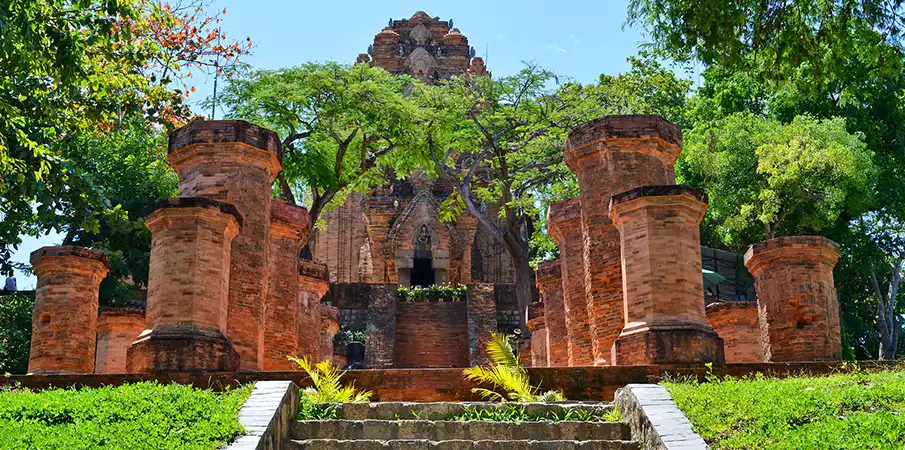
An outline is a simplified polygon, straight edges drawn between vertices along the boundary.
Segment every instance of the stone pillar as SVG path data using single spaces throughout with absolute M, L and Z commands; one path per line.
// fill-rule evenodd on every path
M 185 197 L 204 197 L 234 205 L 245 220 L 240 235 L 233 241 L 229 285 L 228 317 L 226 333 L 241 356 L 241 368 L 245 370 L 262 370 L 264 358 L 264 324 L 265 306 L 270 285 L 270 226 L 272 182 L 281 169 L 282 144 L 275 133 L 244 121 L 208 121 L 198 120 L 172 132 L 169 141 L 169 159 L 179 175 L 179 195 Z
M 127 373 L 127 352 L 129 347 L 145 329 L 145 310 L 136 308 L 103 308 L 97 321 L 97 349 L 95 365 L 95 373 L 112 374 L 120 374 Z
M 561 273 L 561 264 L 559 259 L 551 261 L 546 261 L 539 264 L 536 271 L 537 287 L 540 293 L 544 307 L 544 313 L 548 346 L 548 359 L 550 367 L 567 367 L 569 363 L 568 345 L 569 341 L 566 326 L 565 310 L 563 298 L 563 285 Z
M 459 266 L 459 275 L 452 281 L 462 284 L 468 284 L 472 282 L 472 250 L 478 226 L 478 219 L 468 213 L 462 213 L 457 217 L 456 224 L 456 229 L 459 235 L 459 242 L 461 246 L 461 258 L 462 262 Z
M 764 363 L 762 344 L 758 319 L 758 312 L 757 303 L 752 301 L 730 301 L 709 304 L 706 308 L 706 314 L 708 322 L 723 340 L 724 346 L 725 362 L 729 364 L 744 363 Z
M 490 364 L 486 351 L 486 346 L 492 337 L 492 333 L 497 331 L 496 307 L 493 284 L 469 284 L 466 288 L 468 335 L 470 362 L 471 366 Z
M 547 225 L 549 234 L 559 248 L 560 254 L 563 295 L 568 340 L 569 366 L 589 366 L 593 364 L 590 332 L 584 278 L 584 262 L 583 257 L 584 247 L 579 197 L 569 199 L 551 204 L 548 213 Z
M 298 352 L 297 356 L 308 356 L 311 360 L 320 361 L 329 358 L 333 355 L 322 355 L 320 352 L 321 344 L 322 320 L 321 299 L 327 291 L 329 286 L 329 273 L 326 265 L 308 260 L 298 260 L 298 304 L 294 327 L 297 331 Z M 298 370 L 294 366 L 292 370 Z
M 271 207 L 270 232 L 270 251 L 271 281 L 265 315 L 264 332 L 266 345 L 264 351 L 264 370 L 273 371 L 294 370 L 299 367 L 287 357 L 299 355 L 299 340 L 297 332 L 297 320 L 299 316 L 299 269 L 298 264 L 300 251 L 307 241 L 310 221 L 307 209 L 289 204 L 279 200 L 273 200 Z
M 674 184 L 674 165 L 681 151 L 681 132 L 679 128 L 658 116 L 644 115 L 608 116 L 588 122 L 571 130 L 564 146 L 566 164 L 577 176 L 581 193 L 580 198 L 584 247 L 583 255 L 589 327 L 592 339 L 592 356 L 594 365 L 608 364 L 613 343 L 623 327 L 623 302 L 620 245 L 620 238 L 608 215 L 608 206 L 612 195 L 642 186 Z
M 549 367 L 548 348 L 548 336 L 546 328 L 543 303 L 533 303 L 529 308 L 528 328 L 531 333 L 530 343 L 531 359 L 531 367 Z
M 180 197 L 160 200 L 150 207 L 154 211 L 145 217 L 146 225 L 152 234 L 146 315 L 147 327 L 127 351 L 127 372 L 132 373 L 211 371 L 232 371 L 238 369 L 240 356 L 222 331 L 227 327 L 231 245 L 242 225 L 242 217 L 233 205 L 198 197 Z
M 92 374 L 95 364 L 99 284 L 107 274 L 109 261 L 103 253 L 76 246 L 47 246 L 32 252 L 29 258 L 38 279 L 33 316 L 28 372 L 35 374 Z
M 370 246 L 372 271 L 369 283 L 397 283 L 399 278 L 395 268 L 396 255 L 392 254 L 387 241 L 391 221 L 396 212 L 395 199 L 383 192 L 383 188 L 377 188 L 365 199 L 365 226 Z
M 368 368 L 388 368 L 393 367 L 395 354 L 396 314 L 396 309 L 398 298 L 398 284 L 370 284 L 369 289 L 368 313 L 366 328 L 367 335 L 366 340 L 365 362 Z
M 319 338 L 319 349 L 320 361 L 327 360 L 334 362 L 334 337 L 340 331 L 339 320 L 339 308 L 324 304 L 319 304 L 321 323 Z
M 779 238 L 752 245 L 745 254 L 745 264 L 755 279 L 764 361 L 769 362 L 788 362 L 834 360 L 841 359 L 841 331 L 837 293 L 834 285 L 833 270 L 839 258 L 838 245 L 831 240 L 818 236 L 796 236 Z
M 620 365 L 651 365 L 714 362 L 720 364 L 724 361 L 722 341 L 707 321 L 705 312 L 699 225 L 707 208 L 702 194 L 684 186 L 667 185 L 642 187 L 612 197 L 610 216 L 621 237 L 622 273 L 625 298 L 625 326 L 613 347 L 613 363 Z

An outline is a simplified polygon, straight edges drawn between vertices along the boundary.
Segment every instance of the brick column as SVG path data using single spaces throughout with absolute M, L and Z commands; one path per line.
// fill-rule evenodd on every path
M 584 242 L 582 232 L 581 212 L 579 197 L 569 199 L 551 204 L 548 213 L 547 225 L 549 234 L 559 248 L 560 255 L 564 305 L 568 338 L 569 366 L 590 366 L 593 362 L 584 277 Z
M 132 373 L 211 371 L 230 371 L 238 369 L 240 356 L 223 332 L 227 324 L 231 245 L 242 225 L 242 217 L 234 206 L 205 198 L 193 197 L 161 199 L 150 207 L 154 211 L 145 217 L 146 225 L 152 234 L 146 315 L 147 327 L 127 351 L 127 372 Z
M 566 325 L 565 309 L 563 298 L 563 285 L 560 259 L 550 261 L 546 261 L 539 264 L 536 271 L 537 287 L 542 298 L 548 344 L 548 359 L 550 367 L 567 367 L 569 363 L 569 340 Z
M 529 308 L 528 328 L 531 333 L 530 343 L 531 359 L 531 367 L 549 367 L 548 348 L 548 336 L 546 328 L 543 303 L 533 303 Z
M 321 299 L 327 291 L 329 286 L 329 273 L 326 265 L 308 260 L 298 260 L 298 299 L 297 314 L 295 318 L 295 325 L 298 347 L 298 357 L 307 356 L 313 360 L 320 361 L 331 357 L 333 355 L 321 355 L 320 350 L 322 320 Z
M 459 240 L 461 247 L 462 254 L 461 263 L 459 267 L 459 274 L 457 282 L 463 284 L 468 284 L 472 282 L 472 250 L 478 226 L 478 219 L 464 212 L 458 216 L 456 222 L 456 229 L 459 235 Z
M 366 340 L 365 362 L 368 368 L 393 368 L 395 355 L 396 311 L 398 296 L 398 284 L 370 284 L 369 294 L 366 330 L 367 335 Z
M 129 347 L 145 329 L 145 310 L 136 308 L 103 308 L 97 321 L 97 349 L 95 365 L 95 373 L 118 374 L 127 373 L 127 351 Z
M 642 186 L 673 184 L 675 180 L 674 165 L 681 151 L 681 132 L 677 127 L 658 116 L 642 115 L 608 116 L 588 122 L 571 130 L 564 146 L 565 159 L 568 166 L 577 176 L 581 193 L 580 199 L 584 245 L 583 255 L 589 327 L 592 339 L 592 356 L 594 365 L 608 364 L 612 346 L 623 327 L 623 299 L 619 236 L 608 215 L 608 206 L 612 195 Z
M 395 265 L 395 255 L 389 253 L 390 251 L 387 240 L 391 221 L 396 212 L 394 204 L 395 199 L 386 195 L 378 195 L 384 193 L 378 191 L 366 198 L 365 205 L 365 225 L 370 246 L 371 255 L 370 259 L 372 267 L 371 276 L 368 282 L 373 283 L 398 283 L 398 278 Z
M 294 370 L 298 368 L 297 364 L 289 360 L 287 356 L 299 356 L 299 341 L 296 327 L 299 314 L 299 269 L 298 264 L 300 251 L 308 239 L 310 217 L 306 208 L 291 205 L 279 200 L 273 200 L 271 207 L 270 234 L 270 250 L 271 282 L 265 315 L 264 330 L 264 370 L 274 371 L 281 370 Z
M 620 365 L 672 364 L 714 362 L 723 363 L 723 342 L 707 322 L 705 312 L 699 225 L 707 208 L 702 194 L 684 186 L 667 185 L 642 187 L 612 197 L 610 216 L 621 237 L 623 287 L 625 298 L 625 326 L 613 347 L 613 363 Z
M 486 352 L 486 346 L 492 337 L 492 333 L 497 331 L 496 307 L 493 284 L 469 284 L 466 289 L 468 336 L 470 360 L 470 365 L 474 366 L 490 363 Z
M 339 308 L 324 304 L 319 304 L 321 322 L 321 326 L 319 336 L 319 361 L 327 360 L 334 361 L 334 337 L 340 331 L 339 320 Z
M 77 246 L 46 246 L 31 253 L 30 261 L 38 279 L 33 317 L 28 372 L 36 374 L 85 374 L 93 372 L 95 363 L 99 284 L 107 274 L 109 261 L 102 253 Z
M 841 335 L 838 298 L 834 284 L 833 269 L 839 259 L 838 244 L 828 239 L 817 236 L 795 236 L 775 239 L 752 245 L 745 254 L 745 264 L 755 279 L 764 361 L 769 362 L 786 362 L 836 360 L 841 359 Z
M 179 195 L 185 197 L 204 197 L 234 205 L 245 220 L 240 235 L 233 241 L 229 285 L 228 315 L 226 333 L 241 356 L 241 369 L 262 371 L 264 358 L 264 324 L 265 304 L 270 283 L 270 218 L 272 182 L 281 169 L 282 150 L 278 136 L 273 132 L 244 121 L 207 121 L 199 120 L 174 131 L 169 138 L 169 159 L 179 175 Z
M 706 308 L 707 321 L 724 341 L 725 362 L 729 364 L 744 363 L 764 363 L 762 344 L 759 324 L 757 303 L 752 301 L 731 301 L 708 304 Z

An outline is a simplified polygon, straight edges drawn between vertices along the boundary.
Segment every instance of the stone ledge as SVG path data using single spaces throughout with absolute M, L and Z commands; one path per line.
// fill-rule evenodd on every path
M 203 197 L 177 197 L 175 198 L 163 198 L 158 200 L 147 207 L 143 212 L 143 216 L 147 216 L 161 209 L 180 208 L 199 208 L 216 210 L 222 213 L 231 215 L 235 217 L 240 228 L 243 226 L 243 218 L 241 214 L 235 206 L 231 204 Z
M 693 431 L 691 424 L 686 417 L 673 401 L 667 390 L 661 386 L 654 384 L 630 384 L 616 392 L 615 403 L 630 426 L 633 440 L 641 442 L 643 448 L 651 450 L 696 450 L 709 448 L 701 437 Z
M 574 148 L 580 148 L 601 140 L 612 139 L 650 139 L 654 138 L 661 139 L 669 144 L 682 145 L 682 133 L 680 128 L 658 115 L 609 115 L 585 123 L 571 129 L 567 141 L 567 147 Z
M 278 160 L 282 161 L 282 144 L 278 136 L 275 132 L 242 120 L 196 120 L 175 130 L 170 134 L 168 144 L 168 153 L 171 154 L 193 144 L 234 143 L 241 143 L 273 153 Z
M 839 245 L 830 239 L 820 236 L 785 236 L 754 244 L 749 247 L 744 256 L 744 264 L 755 277 L 761 267 L 778 258 L 782 258 L 790 262 L 794 262 L 798 260 L 818 260 L 823 259 L 834 265 L 838 262 L 839 254 Z
M 645 197 L 674 196 L 689 196 L 695 199 L 706 203 L 707 199 L 706 195 L 703 191 L 683 185 L 658 185 L 656 186 L 644 186 L 613 195 L 610 202 L 610 208 L 618 204 L 626 203 L 632 200 Z
M 109 258 L 101 252 L 83 247 L 72 245 L 65 245 L 61 246 L 46 246 L 34 251 L 30 255 L 30 262 L 34 265 L 37 259 L 45 257 L 68 257 L 68 256 L 84 258 L 98 261 L 104 264 L 105 268 L 109 268 L 110 264 Z
M 285 448 L 288 442 L 291 426 L 297 419 L 299 400 L 299 388 L 290 381 L 258 381 L 251 394 L 239 412 L 239 421 L 245 428 L 245 435 L 227 446 L 225 450 L 279 450 Z

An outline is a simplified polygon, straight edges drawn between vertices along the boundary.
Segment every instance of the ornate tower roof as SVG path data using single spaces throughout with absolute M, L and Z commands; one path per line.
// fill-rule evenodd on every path
M 468 44 L 467 38 L 456 28 L 452 28 L 452 21 L 444 21 L 436 17 L 431 17 L 423 11 L 418 11 L 409 19 L 390 20 L 390 24 L 376 35 L 373 44 L 368 50 L 369 57 L 364 54 L 359 55 L 357 63 L 369 62 L 373 66 L 380 67 L 394 74 L 407 74 L 429 83 L 453 76 L 473 72 L 476 67 L 483 69 L 483 62 L 476 66 L 472 60 L 474 52 Z M 486 71 L 477 75 L 486 74 Z

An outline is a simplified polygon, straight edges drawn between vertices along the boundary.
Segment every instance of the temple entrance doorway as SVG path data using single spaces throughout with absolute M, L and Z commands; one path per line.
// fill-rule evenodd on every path
M 413 265 L 411 275 L 411 286 L 419 286 L 423 287 L 430 286 L 435 284 L 435 277 L 434 270 L 432 266 L 432 261 L 430 257 L 417 257 L 413 259 Z

